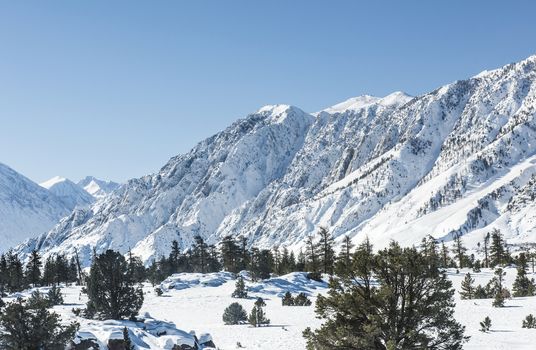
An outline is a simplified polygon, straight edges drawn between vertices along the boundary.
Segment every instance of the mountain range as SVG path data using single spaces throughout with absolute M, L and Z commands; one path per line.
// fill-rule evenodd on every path
M 494 228 L 500 229 L 511 244 L 520 244 L 536 240 L 536 66 L 536 55 L 525 60 L 443 86 L 429 93 L 413 97 L 399 91 L 382 98 L 367 96 L 356 97 L 315 113 L 307 113 L 297 107 L 286 105 L 265 106 L 217 134 L 202 141 L 187 153 L 174 157 L 156 173 L 131 180 L 88 207 L 77 207 L 49 231 L 18 246 L 16 250 L 23 255 L 36 248 L 46 255 L 58 252 L 73 253 L 76 248 L 86 265 L 94 248 L 99 252 L 111 247 L 124 253 L 131 249 L 146 262 L 169 252 L 171 242 L 176 239 L 185 250 L 199 234 L 209 243 L 217 243 L 226 235 L 246 237 L 250 245 L 261 247 L 286 246 L 297 251 L 303 247 L 307 238 L 323 226 L 338 240 L 348 234 L 356 244 L 367 236 L 378 249 L 393 239 L 407 245 L 418 244 L 425 235 L 431 234 L 439 240 L 449 241 L 458 233 L 470 247 L 475 247 L 485 233 Z

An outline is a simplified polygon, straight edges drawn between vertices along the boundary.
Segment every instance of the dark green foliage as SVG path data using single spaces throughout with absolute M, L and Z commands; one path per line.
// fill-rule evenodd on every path
M 235 284 L 235 289 L 232 294 L 232 297 L 235 298 L 247 298 L 247 293 L 244 280 L 242 276 L 238 276 L 237 280 Z
M 505 294 L 503 287 L 503 278 L 506 274 L 501 268 L 497 268 L 495 271 L 495 287 L 493 288 L 494 294 L 494 300 L 492 304 L 492 306 L 497 307 L 504 307 L 505 297 L 506 299 Z
M 396 242 L 375 255 L 368 240 L 358 247 L 352 258 L 352 269 L 349 274 L 331 278 L 329 284 L 330 288 L 328 294 L 318 296 L 315 313 L 326 322 L 317 330 L 305 329 L 308 349 L 382 349 L 447 349 L 452 350 L 461 349 L 463 343 L 468 339 L 463 334 L 465 328 L 455 321 L 452 283 L 447 278 L 445 274 L 432 264 L 428 256 L 414 248 L 401 248 Z
M 526 317 L 522 322 L 522 328 L 527 328 L 532 329 L 536 328 L 536 318 L 531 314 L 530 314 L 526 316 Z
M 481 272 L 481 264 L 480 260 L 477 259 L 474 263 L 473 266 L 473 271 L 474 273 L 478 273 Z
M 263 325 L 268 325 L 270 322 L 270 320 L 266 318 L 265 311 L 264 313 L 264 308 L 266 305 L 263 299 L 259 297 L 255 302 L 255 303 L 248 318 L 249 323 L 255 327 L 259 327 Z
M 239 303 L 235 302 L 227 307 L 224 311 L 222 318 L 224 323 L 228 325 L 232 325 L 241 324 L 247 321 L 247 315 L 245 310 Z
M 105 253 L 94 256 L 87 285 L 87 292 L 89 300 L 87 306 L 87 313 L 101 319 L 113 319 L 134 318 L 137 314 L 143 303 L 143 294 L 141 287 L 135 288 L 128 271 L 128 265 L 123 255 L 112 250 L 107 250 Z
M 517 275 L 512 288 L 514 297 L 519 297 L 532 296 L 535 294 L 536 290 L 534 279 L 529 279 L 527 276 L 527 270 L 528 266 L 527 259 L 525 253 L 520 253 L 516 263 L 517 263 Z
M 467 267 L 471 265 L 469 257 L 466 254 L 467 249 L 465 247 L 462 242 L 460 233 L 456 233 L 454 236 L 454 243 L 453 252 L 455 255 L 458 262 L 458 267 L 460 268 Z
M 17 255 L 12 252 L 14 251 L 8 251 L 8 252 L 0 256 L 0 296 L 6 293 L 12 293 L 21 291 L 27 287 L 25 275 L 24 274 L 23 265 Z
M 489 251 L 489 261 L 490 267 L 494 267 L 498 265 L 501 265 L 509 263 L 512 260 L 508 252 L 508 249 L 500 231 L 496 229 L 494 229 L 491 234 L 491 243 Z
M 312 304 L 310 299 L 303 293 L 299 293 L 294 299 L 294 305 L 297 306 L 309 306 Z
M 335 273 L 338 275 L 344 274 L 348 274 L 351 269 L 351 254 L 353 247 L 350 237 L 347 234 L 344 238 L 342 247 L 340 252 L 337 258 L 335 266 Z
M 29 261 L 26 267 L 26 279 L 28 283 L 35 287 L 36 286 L 40 285 L 41 281 L 41 271 L 42 263 L 41 258 L 37 250 L 33 249 L 31 253 Z
M 472 278 L 470 273 L 467 273 L 464 279 L 461 284 L 461 288 L 460 295 L 462 299 L 473 299 L 475 295 L 474 296 L 475 293 L 473 283 L 474 285 L 474 279 Z
M 252 248 L 251 253 L 251 267 L 252 279 L 255 281 L 269 278 L 270 274 L 273 270 L 273 258 L 272 253 L 268 250 L 264 249 L 260 250 L 256 248 Z
M 235 273 L 239 273 L 241 266 L 240 259 L 241 261 L 241 251 L 239 246 L 231 236 L 224 237 L 220 243 L 222 260 L 223 260 L 223 266 L 224 270 L 229 271 Z
M 48 301 L 40 296 L 39 299 L 35 299 L 25 302 L 20 298 L 6 305 L 0 314 L 0 327 L 3 332 L 0 332 L 0 348 L 7 350 L 64 349 L 66 344 L 73 338 L 78 328 L 78 324 L 72 323 L 67 326 L 61 324 L 59 315 L 53 312 L 48 312 Z
M 51 306 L 55 305 L 59 305 L 63 304 L 64 300 L 61 292 L 61 288 L 55 285 L 53 285 L 49 290 L 47 294 L 47 299 L 48 299 Z
M 483 332 L 489 332 L 489 331 L 491 327 L 491 319 L 488 317 L 490 316 L 486 316 L 484 320 L 480 322 L 480 327 L 481 327 L 480 331 Z
M 287 291 L 282 299 L 282 305 L 285 306 L 309 306 L 312 304 L 310 299 L 303 292 L 298 294 L 296 297 L 292 297 L 291 293 Z
M 308 236 L 306 243 L 305 262 L 305 267 L 307 271 L 313 274 L 320 275 L 320 263 L 318 255 L 318 249 L 317 245 L 314 241 L 312 236 Z
M 124 348 L 127 350 L 134 350 L 135 348 L 130 338 L 129 331 L 127 327 L 124 327 L 123 330 L 123 336 Z
M 285 306 L 293 306 L 294 304 L 294 299 L 291 294 L 291 293 L 287 291 L 283 297 L 282 300 L 282 305 Z
M 143 282 L 147 278 L 146 274 L 146 270 L 143 264 L 141 259 L 138 257 L 133 255 L 129 249 L 128 256 L 128 273 L 130 280 L 134 283 L 139 283 Z
M 318 245 L 321 268 L 323 273 L 333 275 L 335 262 L 334 241 L 333 236 L 329 233 L 327 229 L 323 227 L 320 227 L 318 232 L 320 239 Z

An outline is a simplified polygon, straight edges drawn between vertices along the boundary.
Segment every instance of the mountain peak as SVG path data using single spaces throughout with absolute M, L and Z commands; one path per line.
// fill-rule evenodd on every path
M 349 110 L 357 110 L 371 106 L 377 104 L 386 107 L 398 106 L 404 104 L 413 98 L 413 97 L 406 93 L 401 91 L 396 91 L 384 97 L 379 97 L 368 95 L 363 95 L 355 97 L 350 98 L 344 101 L 333 106 L 327 108 L 322 111 L 330 113 L 338 113 L 343 112 Z
M 59 183 L 69 180 L 64 177 L 59 176 L 55 176 L 41 183 L 39 183 L 40 186 L 45 188 L 48 189 Z

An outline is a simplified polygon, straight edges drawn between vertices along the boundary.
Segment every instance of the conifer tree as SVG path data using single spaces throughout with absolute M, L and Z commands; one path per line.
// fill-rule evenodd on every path
M 322 269 L 322 273 L 333 275 L 333 270 L 335 261 L 334 242 L 333 236 L 329 233 L 327 229 L 323 227 L 319 227 L 319 232 L 320 240 L 318 246 L 319 250 Z
M 463 244 L 461 240 L 461 234 L 457 232 L 454 236 L 454 251 L 453 251 L 456 256 L 458 260 L 458 266 L 459 268 L 463 268 L 467 266 L 466 262 L 467 260 L 465 254 L 467 250 Z
M 87 289 L 88 298 L 87 311 L 89 315 L 93 314 L 101 319 L 113 319 L 118 320 L 124 318 L 134 318 L 137 314 L 143 303 L 143 294 L 141 287 L 135 288 L 128 272 L 128 265 L 123 255 L 112 250 L 107 250 L 106 252 L 95 256 L 92 263 L 88 280 Z
M 348 275 L 330 279 L 328 294 L 318 296 L 316 306 L 316 314 L 326 322 L 316 331 L 308 329 L 304 332 L 309 350 L 348 349 L 440 349 L 459 350 L 467 339 L 463 334 L 465 329 L 453 318 L 454 306 L 452 284 L 443 272 L 431 265 L 423 253 L 414 248 L 401 248 L 396 242 L 374 255 L 370 242 L 365 242 L 356 248 L 352 261 L 352 270 Z
M 494 293 L 494 300 L 492 304 L 492 306 L 497 307 L 503 307 L 504 305 L 505 299 L 503 287 L 503 277 L 504 277 L 506 273 L 501 268 L 497 268 L 495 271 L 496 279 L 496 285 Z
M 223 321 L 226 325 L 234 325 L 243 323 L 248 320 L 247 314 L 243 307 L 239 303 L 235 302 L 227 307 L 224 311 L 224 313 L 222 317 Z
M 488 317 L 490 316 L 486 316 L 484 320 L 480 322 L 480 327 L 481 327 L 480 331 L 483 332 L 489 332 L 489 331 L 491 327 L 491 319 Z
M 521 252 L 517 260 L 517 275 L 512 287 L 514 297 L 519 297 L 532 296 L 535 294 L 536 288 L 534 281 L 534 279 L 529 279 L 527 276 L 527 267 L 528 269 L 526 254 Z
M 257 248 L 253 248 L 251 251 L 251 271 L 253 280 L 265 279 L 269 278 L 271 273 L 273 269 L 273 257 L 271 251 L 266 249 L 260 250 Z
M 0 255 L 0 299 L 5 296 L 8 290 L 8 269 L 7 260 L 5 254 L 1 254 L 3 255 Z
M 283 297 L 282 300 L 282 305 L 285 306 L 293 306 L 294 304 L 294 299 L 289 291 L 287 291 Z
M 496 229 L 494 229 L 491 234 L 491 243 L 489 251 L 490 261 L 490 267 L 494 267 L 498 265 L 507 263 L 507 259 L 508 261 L 506 246 L 504 240 L 500 231 Z
M 238 276 L 238 277 L 235 284 L 235 289 L 232 294 L 232 297 L 235 298 L 247 298 L 247 293 L 244 280 L 242 276 Z
M 249 323 L 255 327 L 259 327 L 263 325 L 268 325 L 270 322 L 270 320 L 266 318 L 265 311 L 264 313 L 264 308 L 266 305 L 263 299 L 259 297 L 255 302 L 254 306 L 248 318 Z
M 306 243 L 306 251 L 305 255 L 306 259 L 306 266 L 305 266 L 307 270 L 314 279 L 320 279 L 320 264 L 317 251 L 318 249 L 316 244 L 314 241 L 312 236 L 308 236 Z
M 131 339 L 130 338 L 129 332 L 127 327 L 124 327 L 123 330 L 123 335 L 124 349 L 127 350 L 134 350 L 135 348 L 135 347 L 132 343 Z
M 473 299 L 474 297 L 474 288 L 473 283 L 474 285 L 474 279 L 472 278 L 470 273 L 467 273 L 464 279 L 461 284 L 461 289 L 460 294 L 462 299 Z
M 61 292 L 61 288 L 56 285 L 53 285 L 49 290 L 47 294 L 47 298 L 51 306 L 55 305 L 59 305 L 63 304 L 64 300 Z
M 55 268 L 55 262 L 53 257 L 51 256 L 50 256 L 46 259 L 44 267 L 43 276 L 42 278 L 45 285 L 49 286 L 55 283 L 55 275 L 56 277 Z
M 526 316 L 526 317 L 522 322 L 522 328 L 526 328 L 531 329 L 536 328 L 536 318 L 531 314 L 530 314 Z
M 229 271 L 234 273 L 238 273 L 241 267 L 239 261 L 240 263 L 240 251 L 238 246 L 232 236 L 225 236 L 220 243 L 221 249 L 221 254 L 223 265 L 224 270 Z
M 48 349 L 63 349 L 74 336 L 79 326 L 76 322 L 69 325 L 62 325 L 59 315 L 53 312 L 48 312 L 48 301 L 41 297 L 32 296 L 27 302 L 20 298 L 15 301 L 9 303 L 5 306 L 0 314 L 0 348 L 7 350 L 25 350 Z
M 335 268 L 336 274 L 346 274 L 350 271 L 351 267 L 351 257 L 353 246 L 350 238 L 347 234 L 343 240 L 342 248 L 337 258 L 337 262 Z
M 41 258 L 38 251 L 34 249 L 31 253 L 29 261 L 26 267 L 26 278 L 29 284 L 35 287 L 40 285 L 41 279 L 41 269 L 42 265 Z

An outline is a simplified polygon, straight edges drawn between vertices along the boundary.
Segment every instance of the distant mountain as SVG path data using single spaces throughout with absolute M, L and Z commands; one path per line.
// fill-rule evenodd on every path
M 102 198 L 117 189 L 120 185 L 117 183 L 110 181 L 100 180 L 92 176 L 88 176 L 78 182 L 77 184 L 94 197 L 98 199 Z
M 87 206 L 92 204 L 96 199 L 83 188 L 70 180 L 62 177 L 57 176 L 39 184 L 43 187 L 47 189 L 59 198 L 69 210 L 73 210 L 76 207 Z
M 267 106 L 233 124 L 225 130 L 201 142 L 189 152 L 172 158 L 158 173 L 131 180 L 89 209 L 78 209 L 49 232 L 17 248 L 23 254 L 36 247 L 46 254 L 78 250 L 87 264 L 94 246 L 98 252 L 110 248 L 126 252 L 130 248 L 146 261 L 168 253 L 171 242 L 176 239 L 186 249 L 198 234 L 211 243 L 217 243 L 225 235 L 246 236 L 250 245 L 262 247 L 287 246 L 292 249 L 302 249 L 307 237 L 324 225 L 338 240 L 348 234 L 356 244 L 367 236 L 378 249 L 394 239 L 406 245 L 418 244 L 425 235 L 431 234 L 438 239 L 448 241 L 457 233 L 473 248 L 491 228 L 500 228 L 510 243 L 536 242 L 536 55 L 523 61 L 446 85 L 422 96 L 412 97 L 398 92 L 383 98 L 361 96 L 312 114 L 288 105 Z
M 5 250 L 29 238 L 50 230 L 61 218 L 69 214 L 71 208 L 66 207 L 62 200 L 44 188 L 35 183 L 4 164 L 0 163 L 0 252 Z

